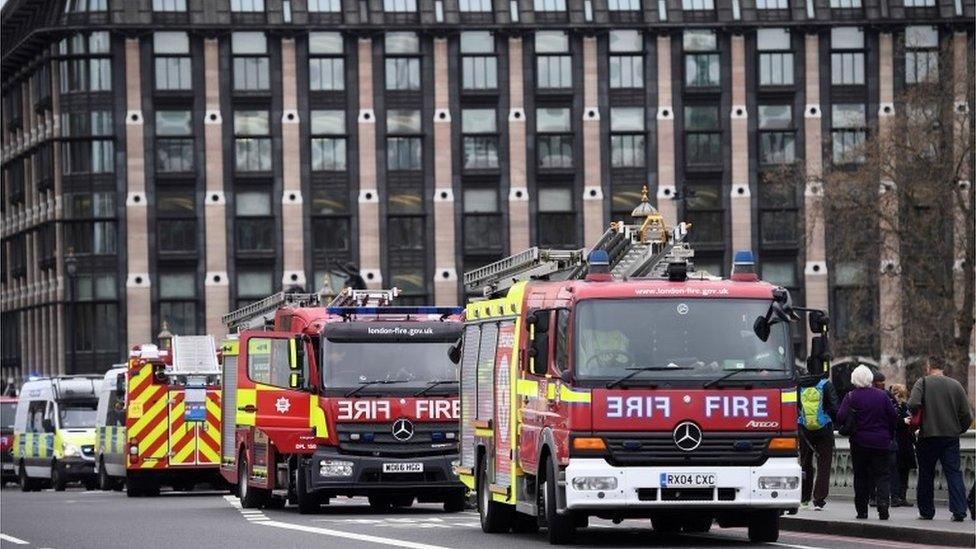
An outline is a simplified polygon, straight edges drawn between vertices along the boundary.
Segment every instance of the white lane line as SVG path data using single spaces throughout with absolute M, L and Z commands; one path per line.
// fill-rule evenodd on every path
M 793 548 L 794 549 L 822 549 L 811 546 L 808 546 L 796 544 L 792 544 L 781 542 L 771 542 L 770 545 Z
M 354 540 L 410 549 L 447 549 L 446 547 L 428 544 L 412 542 L 399 539 L 382 537 L 364 534 L 360 534 L 318 527 L 308 526 L 269 520 L 256 523 L 262 525 L 310 533 Z
M 30 543 L 26 541 L 7 534 L 0 533 L 0 540 L 6 541 L 14 544 L 21 545 L 26 545 Z

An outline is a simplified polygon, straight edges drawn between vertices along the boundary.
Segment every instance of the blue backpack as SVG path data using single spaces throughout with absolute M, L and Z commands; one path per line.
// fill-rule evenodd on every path
M 824 396 L 824 388 L 828 380 L 823 378 L 816 385 L 800 389 L 799 400 L 800 408 L 798 416 L 798 424 L 812 431 L 821 429 L 832 421 L 829 416 L 825 411 L 823 406 Z

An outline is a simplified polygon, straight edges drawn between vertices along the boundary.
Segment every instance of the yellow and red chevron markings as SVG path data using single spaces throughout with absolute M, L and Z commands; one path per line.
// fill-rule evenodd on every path
M 207 392 L 206 419 L 205 423 L 185 422 L 185 393 L 181 391 L 171 392 L 171 404 L 169 416 L 169 464 L 173 466 L 185 465 L 210 464 L 218 465 L 219 461 L 220 413 L 220 396 L 218 391 L 212 390 Z

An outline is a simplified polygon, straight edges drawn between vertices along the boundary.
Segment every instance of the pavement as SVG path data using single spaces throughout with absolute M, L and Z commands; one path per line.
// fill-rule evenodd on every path
M 923 545 L 936 544 L 976 548 L 976 524 L 969 516 L 962 522 L 953 522 L 947 504 L 937 504 L 934 520 L 921 520 L 915 506 L 891 508 L 889 521 L 880 521 L 875 507 L 869 507 L 869 518 L 865 520 L 856 519 L 856 513 L 853 501 L 849 499 L 830 498 L 823 510 L 818 511 L 812 508 L 802 509 L 795 515 L 782 517 L 780 529 L 803 532 L 828 532 L 847 536 L 917 543 Z
M 411 549 L 500 549 L 549 547 L 543 534 L 483 534 L 476 511 L 445 514 L 438 505 L 416 504 L 412 507 L 375 514 L 363 498 L 337 499 L 314 515 L 299 515 L 294 507 L 278 510 L 242 510 L 237 499 L 224 492 L 165 492 L 158 498 L 127 498 L 123 493 L 88 491 L 72 486 L 65 492 L 20 493 L 14 486 L 0 492 L 0 547 L 167 549 L 176 547 L 241 548 L 340 547 L 344 549 L 382 549 L 389 546 Z M 592 518 L 588 529 L 579 531 L 574 545 L 604 548 L 660 547 L 733 548 L 759 547 L 805 549 L 902 549 L 948 545 L 963 527 L 973 532 L 973 522 L 953 523 L 942 517 L 917 525 L 912 509 L 897 509 L 888 527 L 912 527 L 926 532 L 924 539 L 892 541 L 847 535 L 843 526 L 853 515 L 853 505 L 847 514 L 844 502 L 830 501 L 828 509 L 814 516 L 810 510 L 783 521 L 816 531 L 783 531 L 777 544 L 750 544 L 744 528 L 722 529 L 716 527 L 708 534 L 663 534 L 652 531 L 648 520 L 626 520 L 619 524 Z

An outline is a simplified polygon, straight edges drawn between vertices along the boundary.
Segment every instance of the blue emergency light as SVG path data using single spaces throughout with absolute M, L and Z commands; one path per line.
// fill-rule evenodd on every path
M 343 315 L 364 315 L 397 314 L 453 315 L 460 314 L 465 310 L 461 307 L 418 306 L 399 306 L 377 307 L 336 306 L 334 307 L 327 307 L 328 314 Z
M 734 255 L 730 278 L 733 280 L 748 281 L 753 281 L 758 280 L 756 272 L 755 258 L 752 250 L 737 250 Z

